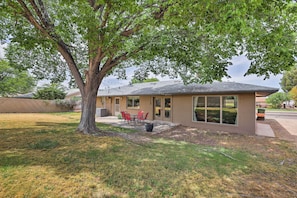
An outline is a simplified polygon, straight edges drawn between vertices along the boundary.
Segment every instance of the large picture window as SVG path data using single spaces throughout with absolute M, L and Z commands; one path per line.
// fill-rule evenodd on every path
M 140 103 L 139 96 L 128 96 L 127 99 L 127 108 L 139 108 Z
M 237 96 L 196 96 L 194 97 L 193 98 L 193 121 L 205 122 L 209 123 L 230 124 L 236 125 L 237 123 L 237 102 L 238 104 Z

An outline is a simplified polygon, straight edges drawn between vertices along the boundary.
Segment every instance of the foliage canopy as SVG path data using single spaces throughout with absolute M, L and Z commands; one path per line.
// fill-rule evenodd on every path
M 20 71 L 17 69 L 11 66 L 8 61 L 0 59 L 0 96 L 6 96 L 24 93 L 26 93 L 32 90 L 35 85 L 35 79 L 29 75 L 27 71 Z
M 281 107 L 283 102 L 290 100 L 290 98 L 288 94 L 283 92 L 279 92 L 275 93 L 269 96 L 266 100 L 266 102 L 272 105 L 272 108 L 279 108 Z
M 239 0 L 234 2 L 211 0 L 197 2 L 187 1 L 134 1 L 126 0 L 118 2 L 100 1 L 61 1 L 57 0 L 32 2 L 24 0 L 20 1 L 9 1 L 2 3 L 1 9 L 6 9 L 2 16 L 7 18 L 1 22 L 3 36 L 10 35 L 12 46 L 9 50 L 10 61 L 21 67 L 34 67 L 35 76 L 46 77 L 44 71 L 56 72 L 61 80 L 65 77 L 66 62 L 61 60 L 60 55 L 56 49 L 59 42 L 63 42 L 71 54 L 78 69 L 83 73 L 91 58 L 101 54 L 101 62 L 96 65 L 100 70 L 110 57 L 116 65 L 124 61 L 132 60 L 128 66 L 148 60 L 145 65 L 141 65 L 141 70 L 149 70 L 159 74 L 165 74 L 175 77 L 180 76 L 187 82 L 195 81 L 210 82 L 228 76 L 227 72 L 231 57 L 244 53 L 251 61 L 250 67 L 246 74 L 258 74 L 267 77 L 271 74 L 277 74 L 290 68 L 295 61 L 296 51 L 296 5 L 289 0 L 285 1 L 264 2 L 260 0 L 253 1 Z M 116 73 L 126 65 L 122 65 L 116 69 L 109 68 Z M 15 16 L 23 16 L 16 20 Z M 24 64 L 19 61 L 28 60 Z M 28 19 L 32 25 L 28 26 Z M 22 52 L 26 56 L 20 56 Z

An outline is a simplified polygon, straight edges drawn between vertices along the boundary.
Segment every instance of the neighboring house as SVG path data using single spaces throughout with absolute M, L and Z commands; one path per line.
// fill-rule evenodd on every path
M 16 96 L 12 98 L 20 98 L 33 99 L 34 95 L 34 93 L 27 93 L 25 94 L 19 94 Z
M 263 108 L 267 108 L 269 106 L 266 101 L 266 97 L 256 97 L 256 107 Z
M 79 89 L 75 88 L 77 89 L 72 89 L 68 90 L 66 94 L 65 99 L 80 98 L 81 98 L 81 95 Z
M 149 113 L 147 119 L 166 121 L 207 130 L 224 131 L 245 134 L 255 134 L 256 122 L 256 97 L 262 97 L 267 96 L 278 91 L 278 89 L 274 88 L 252 85 L 230 82 L 215 82 L 211 84 L 195 84 L 185 85 L 180 81 L 162 81 L 156 82 L 133 84 L 120 87 L 103 90 L 98 90 L 97 104 L 97 108 L 103 108 L 107 109 L 109 115 L 118 115 L 122 111 L 126 111 L 136 115 L 139 110 Z

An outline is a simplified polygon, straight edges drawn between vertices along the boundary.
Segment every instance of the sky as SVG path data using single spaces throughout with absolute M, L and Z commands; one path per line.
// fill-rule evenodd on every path
M 228 74 L 232 77 L 228 79 L 224 77 L 223 81 L 226 81 L 242 83 L 257 85 L 265 86 L 269 87 L 278 88 L 280 89 L 280 80 L 283 76 L 280 74 L 275 76 L 271 75 L 269 79 L 264 80 L 264 76 L 249 75 L 244 77 L 245 72 L 248 70 L 249 64 L 250 63 L 248 59 L 244 56 L 237 56 L 239 57 L 234 57 L 232 60 L 233 65 L 228 68 Z M 100 87 L 100 89 L 104 89 L 121 86 L 126 85 L 131 81 L 133 75 L 134 69 L 129 67 L 126 71 L 127 76 L 127 80 L 118 80 L 117 77 L 113 76 L 106 77 L 103 81 Z M 155 77 L 162 81 L 167 80 L 171 80 L 167 77 L 156 76 L 152 76 L 150 77 Z M 0 58 L 4 57 L 3 45 L 0 45 Z

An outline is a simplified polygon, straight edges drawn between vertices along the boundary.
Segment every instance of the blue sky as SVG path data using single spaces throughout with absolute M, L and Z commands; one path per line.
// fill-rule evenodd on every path
M 280 74 L 275 76 L 271 75 L 269 79 L 264 80 L 264 76 L 259 77 L 255 75 L 244 76 L 244 74 L 247 70 L 249 66 L 249 60 L 244 56 L 240 56 L 238 57 L 234 57 L 232 60 L 233 65 L 229 67 L 228 72 L 228 74 L 232 77 L 228 79 L 224 78 L 223 81 L 227 81 L 243 83 L 250 84 L 279 88 L 280 90 L 280 85 L 279 85 L 282 75 Z M 118 80 L 117 77 L 113 76 L 106 77 L 103 81 L 101 86 L 100 88 L 102 89 L 120 86 L 128 84 L 131 80 L 133 75 L 134 68 L 129 68 L 126 70 L 127 76 L 127 80 Z M 1 45 L 0 48 L 0 58 L 4 57 L 3 47 Z M 159 76 L 151 76 L 153 77 L 157 77 L 160 81 L 165 80 L 169 80 L 169 78 L 167 77 L 163 78 Z

